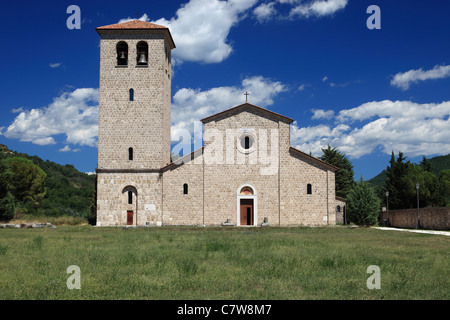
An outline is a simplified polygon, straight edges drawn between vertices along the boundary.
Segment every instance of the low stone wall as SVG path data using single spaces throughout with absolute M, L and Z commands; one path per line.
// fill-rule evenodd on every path
M 442 230 L 450 230 L 450 207 L 431 207 L 429 208 L 420 208 L 419 212 L 420 222 L 420 227 L 425 229 Z M 389 226 L 395 227 L 410 228 L 416 228 L 418 219 L 417 218 L 417 208 L 413 209 L 391 210 L 390 209 L 388 213 L 385 211 L 382 212 L 382 219 L 381 223 L 386 220 L 389 214 Z
M 0 228 L 42 228 L 56 228 L 55 226 L 49 223 L 23 223 L 21 224 L 0 224 Z

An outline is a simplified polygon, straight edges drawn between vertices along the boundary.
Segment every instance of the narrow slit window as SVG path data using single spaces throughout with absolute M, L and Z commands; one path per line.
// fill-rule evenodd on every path
M 308 184 L 307 187 L 307 194 L 312 194 L 312 188 L 311 184 Z
M 129 148 L 128 152 L 129 158 L 129 160 L 133 160 L 133 148 Z
M 183 186 L 183 194 L 188 194 L 188 184 L 185 183 Z
M 133 204 L 133 193 L 132 191 L 128 191 L 128 204 Z
M 244 147 L 246 150 L 250 148 L 250 139 L 247 135 L 245 138 L 245 144 L 244 142 L 245 146 Z
M 129 89 L 129 101 L 134 101 L 134 89 L 130 88 L 132 89 Z

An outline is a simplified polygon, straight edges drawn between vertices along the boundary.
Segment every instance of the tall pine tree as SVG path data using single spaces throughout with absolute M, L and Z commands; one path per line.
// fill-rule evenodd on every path
M 423 157 L 423 158 L 421 162 L 420 161 L 420 166 L 427 172 L 433 172 L 433 170 L 431 162 L 424 156 Z
M 389 192 L 389 207 L 392 209 L 402 209 L 410 207 L 410 197 L 409 192 L 407 187 L 408 185 L 407 177 L 409 164 L 409 160 L 405 161 L 407 157 L 404 157 L 402 152 L 399 152 L 397 159 L 395 159 L 395 155 L 392 151 L 390 163 L 388 167 L 386 168 L 387 176 L 384 189 Z
M 339 168 L 335 174 L 336 196 L 347 198 L 349 193 L 355 185 L 354 179 L 354 175 L 353 166 L 346 156 L 335 148 L 331 148 L 329 144 L 326 149 L 322 149 L 323 155 L 319 157 L 322 160 Z

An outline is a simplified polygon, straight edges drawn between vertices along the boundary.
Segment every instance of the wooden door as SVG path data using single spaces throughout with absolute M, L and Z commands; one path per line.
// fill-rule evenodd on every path
M 127 211 L 127 225 L 133 225 L 133 211 Z
M 240 202 L 240 225 L 253 225 L 253 199 L 241 199 Z

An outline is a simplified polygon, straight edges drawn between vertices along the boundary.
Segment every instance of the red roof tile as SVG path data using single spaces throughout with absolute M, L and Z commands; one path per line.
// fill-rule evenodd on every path
M 168 40 L 173 50 L 176 47 L 171 34 L 169 28 L 156 24 L 144 21 L 138 20 L 131 20 L 131 21 L 98 27 L 95 29 L 99 32 L 106 30 L 160 30 L 164 32 L 168 35 Z
M 127 22 L 108 25 L 96 28 L 97 30 L 116 29 L 167 29 L 169 28 L 163 26 L 148 22 L 139 20 L 132 20 Z

